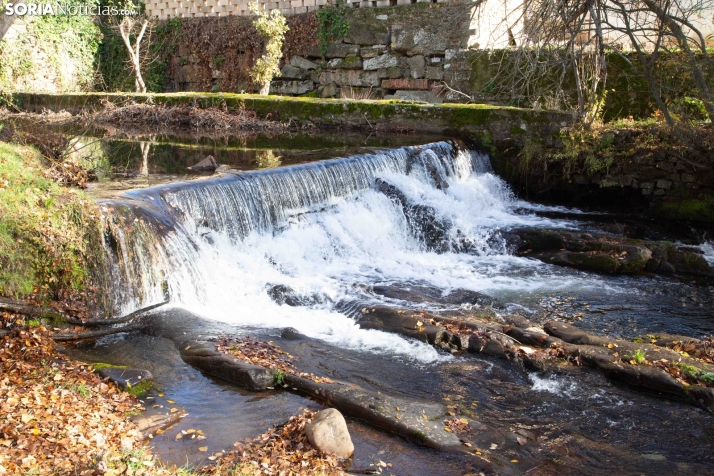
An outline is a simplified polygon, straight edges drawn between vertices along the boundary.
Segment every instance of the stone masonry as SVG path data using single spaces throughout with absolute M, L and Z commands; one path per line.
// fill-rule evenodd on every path
M 160 19 L 180 18 L 189 17 L 242 16 L 251 15 L 248 5 L 252 0 L 146 0 L 146 9 L 148 16 Z M 286 0 L 269 2 L 256 0 L 260 7 L 269 11 L 278 10 L 284 14 L 298 14 L 313 11 L 327 4 L 328 0 Z M 450 0 L 379 0 L 365 1 L 345 0 L 344 6 L 354 8 L 374 8 L 413 4 L 418 2 L 433 3 L 449 3 Z

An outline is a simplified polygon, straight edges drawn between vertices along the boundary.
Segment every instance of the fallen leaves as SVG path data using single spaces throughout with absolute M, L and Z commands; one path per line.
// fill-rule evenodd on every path
M 335 382 L 327 377 L 316 376 L 312 373 L 301 372 L 294 366 L 293 361 L 298 359 L 288 353 L 281 350 L 279 346 L 271 342 L 261 341 L 248 336 L 240 338 L 232 338 L 225 336 L 220 336 L 218 342 L 215 343 L 216 350 L 220 352 L 232 355 L 248 363 L 276 370 L 320 383 L 333 383 Z
M 286 373 L 294 373 L 297 371 L 292 362 L 297 359 L 286 352 L 282 351 L 280 347 L 270 342 L 262 341 L 254 339 L 249 336 L 237 338 L 232 338 L 225 336 L 220 336 L 218 342 L 215 343 L 216 350 L 220 352 L 230 354 L 244 361 L 255 365 L 259 365 L 267 368 L 280 370 Z
M 240 465 L 241 475 L 249 476 L 270 475 L 307 475 L 322 474 L 329 476 L 346 476 L 344 462 L 335 456 L 325 454 L 313 448 L 307 439 L 304 428 L 317 413 L 306 410 L 300 415 L 291 417 L 285 425 L 272 428 L 256 438 L 235 444 L 234 449 L 224 454 L 215 454 L 207 459 L 216 459 L 215 463 L 200 470 L 203 475 L 217 476 L 231 473 L 232 468 Z
M 100 464 L 105 466 L 109 475 L 108 458 L 115 457 L 120 462 L 125 452 L 140 445 L 141 436 L 134 424 L 128 420 L 125 413 L 137 409 L 137 402 L 134 397 L 121 391 L 113 384 L 105 382 L 87 366 L 53 353 L 53 343 L 44 327 L 38 326 L 31 328 L 13 328 L 8 336 L 0 342 L 0 442 L 2 457 L 1 464 L 5 474 L 96 474 Z

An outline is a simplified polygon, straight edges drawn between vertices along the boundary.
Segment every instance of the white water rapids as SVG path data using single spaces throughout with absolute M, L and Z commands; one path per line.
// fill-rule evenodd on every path
M 390 334 L 360 328 L 352 319 L 334 310 L 334 302 L 355 298 L 361 292 L 359 285 L 388 284 L 421 284 L 445 290 L 468 289 L 507 299 L 517 293 L 604 286 L 600 279 L 509 254 L 500 233 L 516 226 L 568 227 L 567 222 L 541 218 L 527 211 L 537 208 L 515 198 L 505 183 L 491 172 L 488 158 L 449 141 L 417 147 L 407 147 L 369 155 L 183 183 L 131 192 L 126 199 L 105 202 L 107 253 L 111 260 L 117 309 L 126 312 L 162 300 L 166 291 L 173 304 L 205 317 L 247 327 L 274 328 L 293 327 L 305 335 L 340 346 L 407 357 L 427 362 L 441 358 L 434 348 Z M 432 252 L 411 233 L 403 207 L 375 188 L 377 177 L 396 187 L 412 203 L 429 207 L 442 222 L 449 223 L 448 241 L 465 240 L 473 246 L 469 252 Z M 314 296 L 310 305 L 295 307 L 276 304 L 266 293 L 270 285 L 287 285 L 303 296 Z

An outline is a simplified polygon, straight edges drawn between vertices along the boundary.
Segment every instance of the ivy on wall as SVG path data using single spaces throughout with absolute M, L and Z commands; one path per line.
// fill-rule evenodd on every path
M 90 16 L 49 15 L 45 16 L 27 16 L 23 18 L 26 31 L 17 35 L 7 34 L 0 44 L 0 89 L 66 91 L 88 89 L 93 85 L 94 71 L 94 62 L 100 39 L 100 30 Z M 96 0 L 67 0 L 66 5 L 96 5 Z
M 349 34 L 349 26 L 345 14 L 345 9 L 343 6 L 343 0 L 336 0 L 334 4 L 331 3 L 317 11 L 317 18 L 319 23 L 318 32 L 321 52 L 323 56 L 327 53 L 328 47 L 330 43 L 340 40 Z

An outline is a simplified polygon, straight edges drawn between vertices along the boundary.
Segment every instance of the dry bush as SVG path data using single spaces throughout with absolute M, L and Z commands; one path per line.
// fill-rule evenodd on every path
M 255 112 L 243 108 L 236 110 L 230 110 L 226 108 L 213 107 L 204 109 L 190 105 L 171 106 L 140 104 L 133 103 L 125 106 L 118 107 L 107 103 L 104 109 L 91 116 L 90 121 L 99 124 L 126 126 L 156 126 L 170 128 L 189 128 L 193 130 L 248 131 L 279 131 L 287 129 L 287 125 L 278 122 L 260 119 Z

